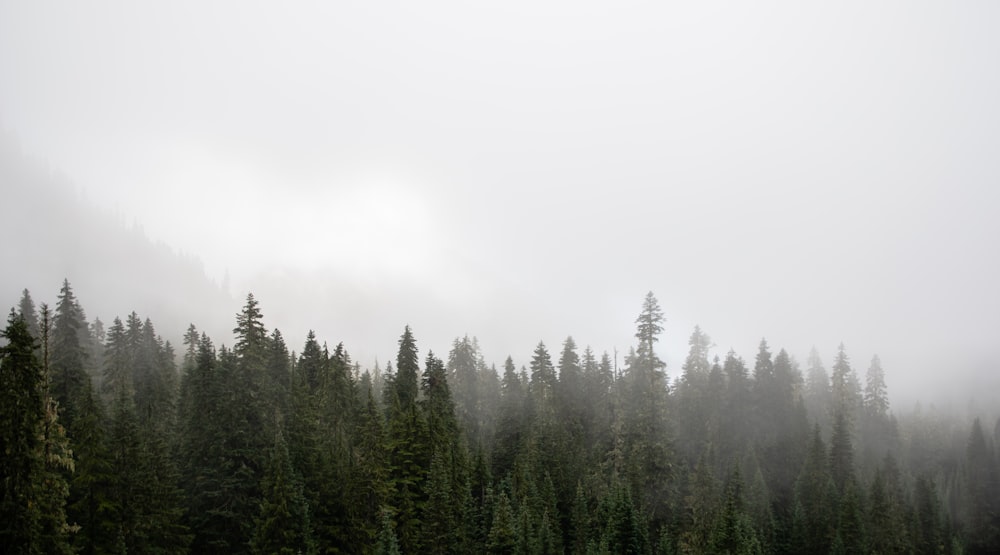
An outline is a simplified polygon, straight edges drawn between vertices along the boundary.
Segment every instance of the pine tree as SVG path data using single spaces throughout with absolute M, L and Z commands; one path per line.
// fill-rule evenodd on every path
M 292 387 L 292 378 L 289 351 L 280 330 L 274 328 L 268 342 L 268 347 L 265 377 L 263 391 L 266 398 L 265 405 L 278 411 L 281 415 L 286 416 L 290 413 L 290 399 Z
M 992 450 L 986 441 L 980 419 L 976 418 L 973 423 L 966 450 L 966 466 L 968 498 L 966 513 L 964 517 L 968 534 L 968 548 L 970 553 L 991 553 L 1000 543 L 1000 487 L 998 487 L 998 469 Z
M 844 346 L 842 342 L 838 348 L 838 353 L 833 368 L 831 383 L 833 411 L 844 411 L 848 418 L 852 418 L 862 401 L 859 381 L 851 366 Z
M 18 315 L 24 319 L 28 331 L 31 336 L 36 342 L 36 350 L 40 345 L 41 333 L 41 329 L 39 320 L 35 305 L 28 289 L 24 289 L 18 306 Z
M 864 406 L 869 417 L 880 420 L 888 418 L 889 404 L 884 372 L 879 358 L 876 354 L 872 359 L 866 378 L 866 385 L 864 393 Z
M 837 488 L 838 492 L 843 493 L 846 485 L 854 479 L 854 452 L 851 437 L 851 428 L 847 416 L 844 411 L 836 411 L 834 418 L 834 426 L 831 439 L 830 456 L 830 470 L 833 481 Z
M 454 509 L 453 495 L 449 464 L 441 452 L 436 452 L 432 457 L 426 483 L 427 503 L 422 515 L 423 524 L 420 529 L 421 535 L 422 552 L 427 553 L 442 554 L 454 552 L 457 527 L 456 520 L 457 513 Z
M 808 366 L 806 379 L 804 396 L 806 407 L 810 412 L 810 416 L 821 424 L 821 428 L 825 429 L 829 422 L 829 415 L 832 408 L 832 394 L 829 375 L 823 365 L 817 350 L 814 346 L 810 351 L 807 362 Z
M 258 514 L 255 519 L 254 532 L 250 542 L 251 551 L 256 554 L 310 554 L 316 552 L 316 546 L 312 537 L 309 508 L 301 484 L 292 467 L 287 447 L 280 426 L 276 426 L 274 445 L 270 452 L 262 485 L 263 493 Z
M 125 552 L 135 551 L 138 546 L 134 536 L 139 510 L 133 505 L 139 485 L 145 477 L 138 475 L 139 428 L 133 404 L 132 396 L 131 375 L 127 374 L 107 384 L 114 394 L 111 423 L 108 440 L 111 467 L 110 472 L 109 496 L 112 503 L 114 516 L 114 534 Z M 112 358 L 108 367 L 110 374 L 116 363 Z M 116 340 L 113 335 L 109 341 Z
M 80 398 L 89 378 L 86 371 L 86 354 L 87 326 L 85 316 L 73 292 L 68 280 L 64 280 L 60 293 L 53 321 L 50 371 L 53 396 L 60 406 L 60 414 L 68 430 L 72 431 L 76 419 L 81 410 L 79 406 L 84 401 Z
M 827 452 L 817 423 L 814 429 L 806 460 L 795 486 L 795 502 L 798 507 L 794 528 L 799 536 L 792 539 L 794 552 L 807 553 L 824 553 L 834 536 L 836 520 L 835 503 L 835 487 L 829 472 L 829 461 Z
M 70 553 L 64 507 L 68 488 L 61 471 L 73 469 L 67 442 L 58 421 L 54 405 L 49 402 L 45 376 L 36 356 L 37 344 L 24 317 L 12 311 L 1 335 L 7 344 L 0 348 L 0 453 L 0 530 L 0 548 L 4 553 Z
M 655 353 L 654 346 L 663 330 L 662 324 L 664 320 L 664 316 L 657 300 L 652 292 L 648 292 L 645 298 L 642 310 L 636 320 L 637 328 L 635 336 L 638 340 L 638 346 L 636 350 L 636 356 L 633 362 L 635 369 L 644 374 L 651 375 L 662 372 L 666 365 Z
M 238 527 L 228 509 L 224 490 L 227 479 L 224 471 L 225 452 L 224 443 L 226 434 L 224 418 L 226 395 L 222 368 L 213 345 L 207 335 L 202 334 L 199 341 L 196 365 L 185 377 L 185 391 L 191 395 L 181 406 L 185 409 L 179 419 L 182 430 L 180 452 L 181 470 L 188 508 L 186 521 L 193 534 L 191 552 L 223 552 L 240 547 L 230 545 L 229 531 Z
M 925 476 L 920 476 L 915 480 L 914 491 L 914 505 L 915 511 L 913 527 L 913 542 L 914 552 L 920 555 L 936 555 L 944 552 L 944 539 L 942 533 L 942 517 L 940 504 L 937 492 L 932 480 Z
M 609 552 L 624 555 L 636 555 L 644 553 L 648 550 L 647 524 L 645 523 L 640 510 L 635 507 L 630 493 L 627 487 L 620 485 L 614 487 L 606 500 L 607 508 L 603 511 L 607 516 L 601 543 L 607 545 Z
M 704 456 L 699 459 L 692 472 L 689 473 L 681 504 L 680 526 L 681 532 L 678 541 L 679 548 L 684 552 L 695 553 L 705 552 L 708 548 L 713 525 L 717 514 L 718 485 Z
M 397 356 L 396 375 L 393 386 L 393 390 L 395 397 L 395 402 L 401 407 L 415 406 L 418 392 L 419 361 L 415 341 L 410 326 L 405 326 L 404 332 L 399 341 L 399 348 Z
M 467 335 L 460 339 L 456 337 L 448 356 L 447 365 L 448 381 L 454 394 L 454 399 L 457 417 L 466 436 L 467 443 L 471 445 L 482 445 L 484 432 L 483 428 L 485 424 L 480 418 L 483 406 L 482 392 L 480 384 L 480 371 L 481 361 L 478 346 L 475 341 Z
M 517 552 L 518 536 L 517 523 L 510 500 L 506 492 L 501 490 L 497 500 L 492 523 L 488 537 L 487 546 L 489 554 L 504 555 L 512 555 Z
M 634 357 L 630 357 L 629 366 L 622 393 L 621 405 L 623 410 L 623 457 L 632 489 L 642 495 L 642 509 L 649 512 L 651 529 L 657 529 L 666 522 L 670 510 L 668 500 L 672 497 L 673 469 L 673 435 L 667 415 L 668 405 L 668 388 L 664 369 L 665 365 L 656 354 L 653 347 L 662 329 L 663 315 L 655 298 L 651 293 L 646 296 L 642 311 L 637 319 L 636 338 L 640 341 Z
M 570 526 L 568 538 L 569 542 L 567 546 L 569 552 L 573 554 L 585 554 L 589 542 L 591 537 L 591 521 L 588 500 L 584 492 L 582 484 L 578 483 L 575 494 L 570 517 Z
M 711 408 L 707 402 L 710 365 L 707 352 L 711 346 L 711 339 L 697 325 L 688 340 L 689 350 L 688 355 L 682 368 L 682 374 L 676 389 L 678 429 L 678 447 L 691 464 L 703 450 L 704 444 L 708 442 L 708 424 Z
M 173 434 L 175 386 L 172 351 L 155 336 L 150 320 L 141 325 L 134 311 L 129 317 L 129 330 L 117 317 L 107 335 L 103 386 L 106 393 L 113 396 L 111 422 L 108 437 L 109 464 L 108 495 L 113 515 L 114 534 L 119 546 L 130 552 L 155 550 L 161 553 L 185 553 L 191 540 L 187 527 L 182 524 L 185 500 L 179 486 L 180 476 L 169 454 L 168 440 Z M 135 404 L 136 389 L 133 385 L 134 378 L 142 380 L 141 388 L 146 410 L 145 418 L 141 418 Z
M 540 341 L 536 347 L 530 364 L 531 372 L 531 379 L 529 385 L 529 389 L 533 406 L 533 412 L 536 417 L 550 420 L 555 418 L 554 395 L 557 380 L 556 373 L 546 346 Z
M 381 414 L 375 401 L 373 391 L 369 390 L 367 394 L 366 403 L 358 421 L 353 451 L 355 472 L 352 477 L 350 493 L 351 505 L 355 509 L 351 528 L 358 531 L 362 544 L 371 545 L 376 541 L 382 523 L 381 512 L 390 495 L 389 486 L 389 470 L 387 466 L 386 436 Z
M 378 542 L 375 551 L 376 555 L 401 555 L 402 552 L 395 531 L 394 531 L 389 511 L 386 510 L 382 512 L 382 523 L 378 538 Z
M 395 511 L 399 544 L 402 551 L 408 553 L 420 551 L 421 508 L 425 501 L 424 483 L 432 454 L 429 449 L 427 422 L 417 405 L 419 367 L 416 342 L 408 325 L 400 339 L 395 376 L 387 386 L 388 406 L 388 435 L 390 470 L 392 489 L 391 506 Z
M 431 450 L 446 458 L 449 468 L 453 465 L 458 455 L 459 433 L 458 423 L 455 417 L 455 409 L 447 379 L 447 375 L 443 362 L 431 353 L 427 354 L 425 370 L 422 377 L 422 390 L 425 398 L 420 402 L 426 418 L 431 444 Z
M 888 467 L 893 464 L 890 457 L 882 468 L 877 469 L 869 490 L 866 522 L 869 530 L 867 552 L 883 554 L 906 553 L 910 544 L 905 536 L 906 528 L 906 511 L 897 495 L 898 484 L 894 484 L 893 470 Z
M 504 372 L 502 380 L 501 398 L 498 414 L 498 430 L 495 438 L 492 456 L 493 462 L 493 474 L 497 476 L 504 476 L 513 469 L 515 459 L 524 438 L 526 399 L 524 384 L 517 372 L 512 359 L 508 356 L 504 365 Z
M 742 493 L 743 487 L 741 476 L 737 468 L 730 476 L 727 484 L 722 508 L 715 520 L 710 534 L 708 552 L 735 555 L 743 555 L 762 554 L 763 550 L 753 525 L 752 519 L 745 511 Z
M 246 552 L 253 533 L 254 518 L 258 513 L 262 493 L 260 489 L 268 443 L 261 431 L 272 429 L 263 402 L 261 388 L 264 380 L 267 350 L 267 334 L 262 321 L 263 317 L 258 303 L 252 294 L 248 294 L 246 303 L 236 318 L 237 324 L 233 331 L 236 341 L 232 352 L 221 348 L 215 369 L 219 396 L 211 401 L 217 405 L 216 413 L 221 452 L 215 464 L 218 471 L 217 515 L 225 530 L 222 535 L 211 540 L 225 546 L 231 553 Z
M 839 504 L 839 518 L 835 541 L 839 538 L 845 553 L 865 553 L 866 541 L 866 527 L 864 521 L 864 509 L 861 497 L 856 483 L 852 478 L 845 486 Z
M 94 393 L 88 377 L 77 396 L 78 400 L 76 418 L 67 431 L 72 442 L 74 459 L 74 470 L 70 485 L 70 493 L 67 506 L 67 519 L 71 525 L 81 527 L 73 536 L 74 549 L 83 553 L 98 553 L 112 549 L 118 544 L 109 495 L 109 486 L 112 480 L 110 456 L 103 424 L 106 418 L 103 406 Z

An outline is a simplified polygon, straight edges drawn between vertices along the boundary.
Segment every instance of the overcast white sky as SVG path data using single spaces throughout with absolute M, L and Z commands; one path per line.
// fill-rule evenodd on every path
M 419 345 L 445 354 L 453 336 L 477 334 L 490 361 L 526 363 L 538 339 L 557 351 L 566 334 L 598 350 L 627 349 L 644 292 L 654 290 L 669 319 L 662 349 L 676 377 L 691 329 L 698 322 L 725 352 L 731 346 L 750 360 L 762 335 L 802 359 L 815 343 L 828 365 L 842 340 L 862 375 L 873 352 L 881 354 L 893 390 L 930 380 L 916 372 L 954 373 L 943 361 L 993 362 L 1000 336 L 1000 4 L 993 2 L 849 2 L 845 3 L 655 2 L 34 2 L 0 1 L 0 124 L 24 149 L 63 171 L 95 202 L 136 218 L 152 237 L 201 257 L 215 280 L 229 272 L 236 296 L 255 290 L 271 326 L 280 326 L 296 349 L 309 327 L 330 342 L 344 341 L 364 362 L 392 357 L 403 324 L 413 324 Z

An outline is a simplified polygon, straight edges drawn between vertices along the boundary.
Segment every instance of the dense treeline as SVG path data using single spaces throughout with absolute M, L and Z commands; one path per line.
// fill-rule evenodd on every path
M 652 294 L 647 295 L 636 323 L 636 342 L 622 367 L 567 338 L 555 355 L 541 342 L 524 367 L 507 358 L 500 370 L 484 361 L 475 338 L 457 338 L 447 356 L 420 355 L 412 329 L 404 328 L 394 365 L 367 370 L 354 363 L 342 344 L 331 349 L 310 333 L 297 354 L 277 330 L 267 331 L 260 306 L 251 294 L 236 319 L 233 347 L 218 344 L 191 325 L 179 353 L 158 335 L 151 321 L 133 313 L 106 326 L 89 321 L 66 281 L 54 309 L 35 305 L 27 290 L 7 320 L 0 360 L 0 419 L 0 550 L 7 553 L 989 553 L 1000 549 L 1000 421 L 991 431 L 978 419 L 961 425 L 924 411 L 898 419 L 890 410 L 881 362 L 873 357 L 862 382 L 841 345 L 829 373 L 814 350 L 804 371 L 789 354 L 762 341 L 751 365 L 733 352 L 710 359 L 711 339 L 697 327 L 690 336 L 688 357 L 672 382 L 655 350 L 665 317 Z

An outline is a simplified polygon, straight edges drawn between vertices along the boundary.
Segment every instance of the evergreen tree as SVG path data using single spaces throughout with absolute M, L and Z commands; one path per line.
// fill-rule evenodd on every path
M 41 329 L 39 320 L 35 305 L 28 289 L 24 289 L 18 305 L 18 315 L 23 318 L 29 333 L 36 342 L 36 349 L 40 345 L 41 333 Z
M 844 553 L 865 553 L 866 541 L 866 527 L 864 521 L 864 509 L 859 491 L 856 483 L 852 478 L 845 486 L 839 504 L 839 513 L 838 526 L 834 542 L 840 541 Z M 837 553 L 836 549 L 830 550 Z
M 688 477 L 681 504 L 680 527 L 678 542 L 678 547 L 681 551 L 689 553 L 700 553 L 708 550 L 712 530 L 717 513 L 718 486 L 705 458 L 701 457 Z
M 390 498 L 389 471 L 387 464 L 386 437 L 383 421 L 374 397 L 374 391 L 368 390 L 364 408 L 358 421 L 355 437 L 356 441 L 353 450 L 355 472 L 352 479 L 350 492 L 351 506 L 355 509 L 351 528 L 357 531 L 362 543 L 370 546 L 376 541 L 382 522 L 381 517 L 383 508 Z
M 499 494 L 495 509 L 492 523 L 488 537 L 487 546 L 489 554 L 506 555 L 512 555 L 517 552 L 518 536 L 517 524 L 510 500 L 505 491 L 501 490 Z
M 428 500 L 422 516 L 421 537 L 422 552 L 426 553 L 443 554 L 453 552 L 456 545 L 455 536 L 457 530 L 456 519 L 457 513 L 454 509 L 452 486 L 451 482 L 449 464 L 440 452 L 436 452 L 432 458 L 427 478 L 426 487 Z
M 133 552 L 139 547 L 135 535 L 140 510 L 134 506 L 136 491 L 141 483 L 146 477 L 139 475 L 139 428 L 132 400 L 131 379 L 130 375 L 112 385 L 115 396 L 113 405 L 111 425 L 108 440 L 111 466 L 110 471 L 109 497 L 112 503 L 114 534 L 123 552 Z
M 829 472 L 829 460 L 818 424 L 816 424 L 806 460 L 796 484 L 796 505 L 794 529 L 797 533 L 793 539 L 792 545 L 794 552 L 807 553 L 825 553 L 834 535 L 836 520 L 835 487 Z
M 711 409 L 707 401 L 710 366 L 707 352 L 711 346 L 711 340 L 697 325 L 689 338 L 689 352 L 682 369 L 682 374 L 676 390 L 678 427 L 678 448 L 687 458 L 689 463 L 693 463 L 703 450 L 704 445 L 708 442 L 708 426 Z
M 834 412 L 839 411 L 846 411 L 845 414 L 851 419 L 861 402 L 860 384 L 854 371 L 851 367 L 844 345 L 841 343 L 838 348 L 838 353 L 833 368 L 831 380 L 831 386 Z
M 60 413 L 67 428 L 72 432 L 74 422 L 81 410 L 79 405 L 84 402 L 81 397 L 89 379 L 86 370 L 86 357 L 87 326 L 85 316 L 73 292 L 68 280 L 64 280 L 57 303 L 52 328 L 52 341 L 50 371 L 53 396 L 60 406 Z
M 273 329 L 268 342 L 268 347 L 265 377 L 263 391 L 266 397 L 265 405 L 275 410 L 280 414 L 286 417 L 290 414 L 290 399 L 292 388 L 292 377 L 289 350 L 279 329 Z
M 68 489 L 62 471 L 73 469 L 68 444 L 57 418 L 55 406 L 49 401 L 47 380 L 36 356 L 37 344 L 24 317 L 12 311 L 1 335 L 7 343 L 0 350 L 0 453 L 0 530 L 0 547 L 4 553 L 70 553 L 64 507 Z
M 637 328 L 635 336 L 638 341 L 635 358 L 633 365 L 637 371 L 647 375 L 654 375 L 662 371 L 667 365 L 655 354 L 654 346 L 663 330 L 662 324 L 664 320 L 664 316 L 657 300 L 652 292 L 648 292 L 645 298 L 642 310 L 636 320 Z
M 396 374 L 392 389 L 395 397 L 395 404 L 402 408 L 415 406 L 418 390 L 419 362 L 415 340 L 410 327 L 406 325 L 404 332 L 399 341 L 399 348 L 397 356 Z
M 881 420 L 888 418 L 889 404 L 885 378 L 878 355 L 874 355 L 866 377 L 866 385 L 864 393 L 864 405 L 867 415 L 872 418 Z
M 504 372 L 501 384 L 501 397 L 498 415 L 498 431 L 494 441 L 493 456 L 493 474 L 497 476 L 504 476 L 513 469 L 515 459 L 524 438 L 526 400 L 525 385 L 516 370 L 512 358 L 508 356 L 504 365 Z
M 274 445 L 270 452 L 263 481 L 263 493 L 258 514 L 255 519 L 254 532 L 250 543 L 251 551 L 256 554 L 284 554 L 291 555 L 316 553 L 316 548 L 312 536 L 308 504 L 302 490 L 302 485 L 292 467 L 287 447 L 280 427 L 276 427 L 276 435 Z
M 401 555 L 402 552 L 395 532 L 392 523 L 388 510 L 382 512 L 382 523 L 378 538 L 378 542 L 375 551 L 376 555 Z
M 906 537 L 906 511 L 901 504 L 902 500 L 897 497 L 898 484 L 894 483 L 893 469 L 887 468 L 893 464 L 890 457 L 882 468 L 878 469 L 872 481 L 868 497 L 868 508 L 866 521 L 869 529 L 867 551 L 881 554 L 906 553 L 909 549 L 909 543 Z
M 240 549 L 239 543 L 233 544 L 229 533 L 240 526 L 229 509 L 226 491 L 229 482 L 225 470 L 225 439 L 227 434 L 224 405 L 227 401 L 222 364 L 230 364 L 229 360 L 220 361 L 209 337 L 203 333 L 199 341 L 197 360 L 193 370 L 184 377 L 191 398 L 182 404 L 186 411 L 179 418 L 182 430 L 179 460 L 183 463 L 181 471 L 188 507 L 186 522 L 193 534 L 191 551 L 200 553 L 223 552 Z M 228 355 L 223 348 L 222 353 L 228 359 Z
M 944 538 L 942 534 L 942 517 L 939 499 L 933 482 L 926 476 L 921 476 L 916 479 L 914 487 L 914 503 L 915 511 L 913 527 L 913 542 L 914 552 L 920 555 L 936 555 L 944 552 Z
M 67 430 L 73 446 L 74 470 L 70 484 L 70 493 L 67 506 L 67 519 L 71 525 L 80 528 L 72 537 L 75 551 L 88 554 L 112 550 L 120 544 L 116 533 L 108 487 L 113 479 L 106 435 L 102 425 L 105 420 L 104 407 L 94 394 L 89 377 L 83 383 L 82 390 L 77 394 L 77 418 Z
M 807 362 L 808 366 L 805 388 L 805 400 L 806 406 L 810 412 L 810 416 L 819 422 L 824 430 L 829 422 L 829 415 L 832 409 L 832 394 L 829 375 L 823 365 L 817 350 L 814 346 L 810 352 Z
M 619 485 L 613 488 L 611 493 L 605 501 L 606 507 L 603 512 L 607 517 L 601 540 L 602 544 L 606 545 L 610 553 L 625 555 L 636 555 L 644 553 L 648 550 L 647 524 L 645 523 L 640 510 L 635 507 L 630 493 L 627 487 Z
M 637 319 L 636 338 L 640 341 L 634 357 L 630 357 L 628 373 L 621 401 L 623 412 L 623 452 L 627 476 L 634 491 L 642 493 L 642 510 L 651 515 L 650 524 L 654 530 L 665 524 L 669 514 L 669 501 L 672 497 L 673 469 L 673 436 L 667 416 L 668 406 L 668 390 L 663 363 L 652 349 L 662 329 L 663 315 L 655 298 L 651 293 L 646 296 L 642 311 Z
M 458 454 L 459 434 L 458 423 L 455 417 L 455 411 L 443 362 L 431 353 L 427 354 L 425 370 L 422 377 L 422 390 L 424 394 L 424 398 L 421 402 L 427 422 L 428 430 L 431 443 L 430 448 L 447 459 L 447 463 L 449 467 L 453 465 Z
M 831 439 L 830 456 L 830 466 L 831 476 L 837 488 L 838 492 L 843 493 L 846 485 L 854 479 L 854 458 L 850 424 L 844 411 L 836 411 L 834 418 L 834 426 Z
M 763 549 L 755 531 L 751 517 L 745 511 L 742 493 L 743 487 L 741 475 L 737 469 L 731 474 L 727 484 L 722 509 L 715 520 L 709 540 L 708 552 L 733 555 L 742 555 L 763 554 Z
M 556 373 L 546 346 L 540 341 L 536 347 L 530 364 L 531 372 L 531 377 L 529 388 L 533 405 L 533 412 L 536 417 L 550 420 L 555 418 L 554 409 L 554 392 L 557 380 Z
M 453 391 L 457 417 L 462 429 L 466 431 L 466 442 L 471 445 L 481 445 L 484 440 L 484 427 L 486 423 L 479 418 L 483 408 L 482 389 L 480 383 L 481 356 L 476 341 L 467 335 L 460 339 L 456 337 L 448 356 L 447 367 L 448 379 Z
M 425 501 L 424 483 L 432 454 L 429 449 L 427 422 L 417 405 L 419 367 L 416 342 L 408 325 L 399 341 L 399 349 L 397 357 L 396 374 L 387 386 L 389 416 L 388 421 L 388 435 L 390 470 L 390 479 L 393 486 L 392 490 L 391 505 L 395 511 L 399 544 L 402 551 L 408 553 L 420 551 L 421 510 Z
M 998 469 L 992 450 L 986 441 L 980 420 L 976 418 L 973 423 L 966 450 L 966 465 L 968 500 L 965 519 L 968 535 L 968 549 L 970 553 L 991 553 L 1000 543 L 1000 487 L 998 487 Z

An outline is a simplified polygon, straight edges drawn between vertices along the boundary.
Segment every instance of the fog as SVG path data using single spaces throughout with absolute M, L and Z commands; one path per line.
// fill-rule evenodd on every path
M 362 366 L 393 359 L 403 325 L 411 324 L 422 352 L 446 353 L 456 336 L 476 335 L 489 362 L 525 364 L 539 339 L 553 348 L 571 334 L 578 344 L 622 354 L 634 343 L 634 321 L 647 290 L 656 293 L 667 319 L 660 347 L 670 378 L 676 378 L 695 324 L 711 335 L 720 356 L 731 348 L 751 360 L 762 336 L 803 362 L 816 345 L 828 368 L 841 341 L 861 374 L 878 352 L 894 397 L 905 401 L 963 383 L 998 392 L 995 350 L 1000 329 L 1000 162 L 999 5 L 986 2 L 940 3 L 889 2 L 809 6 L 787 3 L 657 5 L 653 3 L 297 3 L 281 7 L 239 2 L 8 2 L 0 3 L 0 122 L 5 142 L 2 220 L 10 221 L 36 180 L 21 181 L 20 164 L 58 173 L 68 195 L 177 253 L 196 260 L 229 301 L 180 307 L 154 301 L 179 282 L 131 284 L 115 301 L 101 302 L 104 264 L 65 263 L 58 253 L 33 253 L 49 243 L 5 230 L 1 299 L 12 305 L 23 287 L 51 304 L 64 277 L 75 283 L 88 315 L 106 320 L 144 306 L 165 337 L 178 338 L 188 320 L 211 332 L 217 343 L 231 343 L 232 319 L 249 290 L 260 300 L 265 317 L 298 350 L 310 328 L 331 345 L 342 341 Z M 69 225 L 67 218 L 43 207 L 26 217 L 47 228 Z

